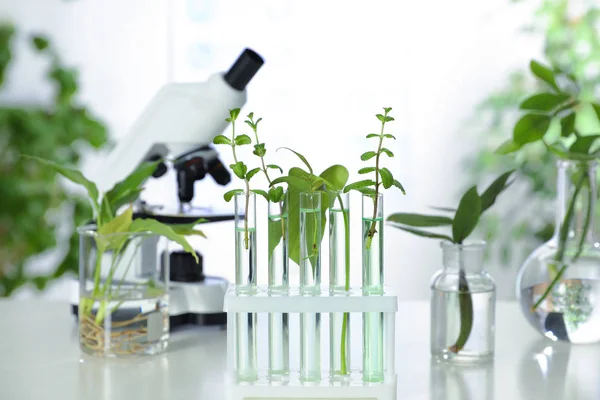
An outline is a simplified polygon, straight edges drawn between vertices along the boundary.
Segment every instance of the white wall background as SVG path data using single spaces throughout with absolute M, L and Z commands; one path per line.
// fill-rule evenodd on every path
M 272 161 L 288 168 L 299 163 L 287 153 L 274 153 L 276 147 L 289 146 L 306 155 L 318 172 L 337 162 L 348 167 L 353 181 L 362 165 L 358 156 L 374 144 L 363 138 L 379 126 L 374 116 L 384 106 L 391 106 L 396 120 L 389 129 L 399 140 L 387 145 L 397 156 L 386 164 L 408 191 L 407 197 L 392 190 L 385 195 L 385 214 L 400 211 L 426 211 L 426 205 L 452 205 L 466 182 L 461 170 L 461 155 L 473 150 L 462 130 L 475 105 L 493 90 L 502 87 L 509 72 L 524 65 L 541 51 L 540 41 L 522 36 L 518 31 L 532 17 L 532 4 L 516 5 L 506 0 L 407 1 L 377 0 L 354 2 L 339 0 L 256 0 L 251 2 L 240 0 L 76 0 L 0 0 L 0 14 L 15 20 L 22 32 L 41 31 L 51 34 L 66 61 L 80 68 L 83 94 L 81 100 L 91 105 L 108 124 L 115 139 L 123 135 L 157 89 L 167 81 L 199 81 L 216 71 L 226 70 L 245 46 L 255 49 L 267 62 L 249 86 L 249 101 L 242 113 L 253 111 L 263 118 L 261 139 L 267 143 Z M 386 282 L 397 289 L 402 299 L 427 299 L 430 276 L 440 267 L 441 255 L 438 244 L 387 228 L 385 235 Z M 233 278 L 233 223 L 220 223 L 205 227 L 210 240 L 194 242 L 204 255 L 207 272 Z M 42 84 L 42 67 L 20 47 L 5 98 L 41 102 L 50 90 Z M 234 187 L 218 188 L 208 179 L 197 184 L 198 202 L 206 204 L 223 203 L 221 193 Z M 511 297 L 517 265 L 509 270 L 487 266 L 498 282 L 500 297 Z M 360 196 L 352 196 L 352 248 L 360 250 Z M 266 282 L 266 254 L 259 254 L 260 280 Z M 355 251 L 353 276 L 360 280 L 360 252 Z M 266 204 L 261 203 L 258 230 L 266 225 Z M 64 286 L 58 284 L 50 292 L 53 297 L 66 297 Z M 86 165 L 89 171 L 102 163 L 97 156 Z M 259 245 L 266 246 L 266 229 L 262 228 Z M 249 164 L 255 161 L 249 150 L 244 157 Z M 232 161 L 227 152 L 222 160 Z

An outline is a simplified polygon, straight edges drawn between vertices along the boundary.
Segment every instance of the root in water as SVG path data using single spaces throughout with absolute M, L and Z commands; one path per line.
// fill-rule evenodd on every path
M 108 323 L 108 327 L 105 327 L 106 319 L 100 324 L 95 323 L 95 316 L 91 315 L 80 316 L 80 341 L 81 345 L 88 349 L 95 355 L 101 356 L 110 354 L 119 355 L 130 355 L 144 353 L 147 347 L 154 345 L 154 343 L 144 342 L 147 335 L 147 325 L 139 323 L 148 320 L 147 314 L 139 314 L 128 320 Z

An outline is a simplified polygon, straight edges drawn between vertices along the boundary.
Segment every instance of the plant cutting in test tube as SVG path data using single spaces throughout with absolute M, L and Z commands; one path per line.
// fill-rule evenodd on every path
M 457 208 L 435 208 L 446 213 L 455 214 L 451 217 L 443 215 L 429 215 L 406 213 L 398 213 L 390 215 L 387 219 L 395 227 L 418 236 L 444 240 L 461 246 L 475 229 L 482 214 L 494 204 L 498 195 L 508 187 L 512 182 L 506 183 L 514 171 L 510 170 L 501 175 L 495 180 L 490 185 L 480 196 L 476 186 L 471 187 L 462 197 Z M 473 303 L 465 271 L 462 267 L 462 262 L 459 258 L 459 278 L 458 287 L 459 291 L 460 327 L 459 335 L 454 344 L 448 349 L 455 354 L 462 350 L 469 338 L 473 325 Z M 443 227 L 451 226 L 451 236 L 422 229 L 426 228 Z
M 259 157 L 261 161 L 261 167 L 255 169 L 251 171 L 258 170 L 264 174 L 270 187 L 270 188 L 267 194 L 267 200 L 273 203 L 279 203 L 280 211 L 282 217 L 284 214 L 285 206 L 284 201 L 285 193 L 282 187 L 278 186 L 272 186 L 273 181 L 269 173 L 269 169 L 279 170 L 282 174 L 283 172 L 282 168 L 274 164 L 267 164 L 265 161 L 266 150 L 265 143 L 261 143 L 258 136 L 258 124 L 261 122 L 262 118 L 254 119 L 254 113 L 250 112 L 244 122 L 252 129 L 256 139 L 253 154 Z M 285 218 L 281 217 L 280 222 L 281 224 L 277 227 L 270 225 L 275 225 L 269 220 L 269 232 L 280 229 L 282 230 L 275 235 L 270 235 L 269 248 L 269 257 L 272 257 L 272 250 L 276 247 L 280 240 L 288 240 L 285 236 Z M 275 241 L 273 236 L 278 237 Z
M 393 177 L 392 173 L 386 168 L 381 166 L 381 155 L 384 154 L 389 157 L 394 157 L 394 154 L 388 149 L 383 146 L 383 141 L 387 138 L 396 140 L 394 136 L 384 132 L 385 124 L 395 120 L 388 113 L 393 109 L 390 107 L 384 107 L 384 114 L 377 114 L 376 117 L 381 123 L 380 133 L 371 133 L 366 136 L 368 138 L 376 138 L 378 141 L 377 151 L 367 151 L 361 155 L 361 161 L 367 161 L 375 157 L 375 166 L 361 168 L 358 172 L 362 174 L 374 173 L 374 179 L 367 179 L 358 181 L 348 185 L 344 189 L 344 193 L 352 190 L 356 190 L 366 195 L 372 196 L 374 203 L 374 212 L 371 226 L 367 233 L 366 244 L 367 250 L 371 248 L 371 243 L 376 233 L 376 220 L 379 194 L 381 190 L 382 185 L 384 189 L 388 189 L 394 186 L 398 188 L 405 194 L 405 191 L 401 183 Z
M 262 196 L 268 199 L 268 195 L 265 191 L 257 189 L 250 189 L 250 180 L 262 169 L 256 168 L 249 171 L 247 166 L 244 162 L 239 160 L 235 147 L 252 144 L 251 138 L 245 134 L 236 135 L 236 121 L 240 112 L 240 108 L 229 110 L 229 117 L 224 120 L 231 123 L 232 129 L 232 134 L 230 139 L 224 135 L 217 135 L 213 140 L 214 145 L 227 145 L 231 146 L 234 163 L 229 165 L 236 176 L 244 181 L 245 185 L 245 189 L 234 189 L 229 191 L 224 194 L 224 198 L 228 203 L 237 193 L 245 193 L 244 232 L 244 246 L 247 251 L 249 247 L 248 212 L 250 197 L 250 193 L 253 192 Z
M 300 193 L 305 192 L 312 193 L 321 192 L 322 198 L 322 225 L 320 230 L 315 227 L 310 227 L 307 231 L 307 235 L 312 235 L 314 240 L 312 243 L 317 245 L 321 242 L 326 222 L 326 213 L 331 204 L 329 197 L 329 191 L 341 191 L 348 180 L 348 171 L 343 165 L 332 165 L 316 176 L 312 167 L 304 156 L 294 150 L 287 148 L 281 148 L 293 152 L 303 163 L 308 170 L 296 167 L 291 168 L 286 176 L 282 176 L 276 179 L 271 182 L 271 187 L 277 184 L 284 183 L 288 184 L 288 208 L 289 220 L 288 224 L 289 246 L 289 253 L 290 259 L 299 265 L 300 261 Z

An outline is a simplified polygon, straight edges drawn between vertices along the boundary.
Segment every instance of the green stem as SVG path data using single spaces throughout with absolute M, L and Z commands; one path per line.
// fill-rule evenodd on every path
M 369 230 L 367 235 L 366 248 L 368 251 L 371 247 L 372 241 L 376 233 L 376 222 L 378 207 L 378 198 L 380 182 L 379 181 L 380 177 L 379 170 L 379 163 L 384 135 L 384 130 L 385 122 L 383 121 L 381 126 L 380 139 L 378 144 L 378 148 L 376 156 L 376 161 L 375 172 L 376 176 L 375 183 L 375 189 L 373 213 L 372 224 Z
M 341 196 L 337 194 L 338 199 L 344 220 L 345 240 L 345 290 L 349 292 L 350 284 L 350 258 L 349 227 L 349 216 L 345 211 Z M 340 351 L 341 357 L 341 374 L 347 374 L 346 351 L 346 344 L 347 338 L 346 333 L 349 315 L 346 311 L 343 316 L 342 324 L 341 343 L 341 347 Z
M 458 258 L 459 256 L 459 293 L 460 325 L 460 329 L 459 336 L 454 344 L 449 349 L 452 353 L 457 353 L 463 349 L 470 335 L 473 324 L 473 304 L 469 286 L 467 281 L 463 263 L 462 251 L 459 247 Z
M 248 218 L 249 199 L 250 193 L 249 182 L 245 179 L 244 180 L 246 187 L 246 199 L 244 221 L 244 241 L 245 249 L 248 250 L 249 246 Z M 235 148 L 235 120 L 232 120 L 232 133 L 231 144 L 234 161 L 237 164 L 238 161 Z
M 102 260 L 104 252 L 97 246 L 96 253 L 96 259 L 94 275 L 94 286 L 92 294 L 93 297 L 95 297 L 99 294 L 100 290 L 101 268 L 102 264 Z
M 555 263 L 548 266 L 556 275 L 537 302 L 530 308 L 533 313 L 547 297 L 551 292 L 555 285 L 558 283 L 565 271 L 567 266 L 563 261 L 566 248 L 566 244 L 571 223 L 577 199 L 588 174 L 583 173 L 580 180 L 576 185 L 575 190 L 569 204 L 559 232 L 559 237 L 558 248 L 554 259 Z M 585 225 L 589 226 L 589 221 L 591 218 L 591 204 L 589 202 Z M 586 228 L 582 234 L 579 246 L 580 250 L 582 247 L 587 229 Z M 556 264 L 562 265 L 558 273 L 556 273 Z M 582 251 L 578 250 L 577 258 Z
M 285 222 L 283 217 L 284 213 L 283 201 L 280 201 L 279 204 L 281 219 L 281 223 L 282 239 L 285 247 L 286 234 L 285 231 Z M 263 156 L 259 156 L 262 166 L 262 170 L 267 180 L 270 188 L 271 187 L 272 181 L 268 174 L 268 170 L 265 163 Z M 257 129 L 253 128 L 255 136 L 257 145 L 260 143 L 258 136 Z

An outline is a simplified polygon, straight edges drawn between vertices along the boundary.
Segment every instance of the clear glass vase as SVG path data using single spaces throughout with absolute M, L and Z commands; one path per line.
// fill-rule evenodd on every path
M 384 291 L 383 242 L 383 194 L 369 195 L 363 194 L 362 199 L 362 290 L 365 295 L 381 295 Z M 363 380 L 370 382 L 380 382 L 384 380 L 383 337 L 383 313 L 373 312 L 363 313 Z
M 553 340 L 560 340 L 575 343 L 592 343 L 600 341 L 600 245 L 595 234 L 595 222 L 597 190 L 597 163 L 580 161 L 559 161 L 557 165 L 558 170 L 557 185 L 556 228 L 552 238 L 532 252 L 521 267 L 517 277 L 516 290 L 524 314 L 531 325 L 543 335 Z
M 330 294 L 336 296 L 348 296 L 350 288 L 350 212 L 349 193 L 338 192 L 329 192 L 330 201 L 329 214 L 329 257 L 330 265 L 329 284 Z M 350 313 L 330 313 L 330 377 L 337 379 L 344 379 L 350 376 Z
M 80 292 L 78 311 L 80 348 L 84 353 L 100 357 L 113 356 L 119 357 L 157 354 L 163 352 L 167 347 L 169 335 L 168 292 L 169 263 L 168 246 L 168 239 L 148 233 L 116 233 L 104 235 L 98 233 L 94 225 L 79 227 L 79 270 Z
M 488 273 L 483 270 L 485 242 L 476 242 L 461 244 L 442 242 L 443 260 L 443 268 L 434 275 L 431 285 L 431 355 L 440 361 L 450 361 L 460 363 L 476 363 L 488 361 L 494 357 L 495 317 L 496 285 Z
M 300 193 L 300 258 L 299 262 L 300 272 L 300 293 L 305 296 L 320 295 L 321 271 L 322 205 L 322 194 L 318 192 L 310 193 Z M 301 354 L 300 367 L 300 380 L 307 382 L 312 382 L 321 380 L 320 353 L 320 327 L 321 313 L 301 313 L 300 318 L 300 350 Z
M 238 295 L 251 295 L 257 292 L 257 263 L 256 218 L 256 194 L 243 192 L 235 195 L 235 259 L 236 281 L 236 291 Z M 257 360 L 257 315 L 253 313 L 237 313 L 235 324 L 236 352 L 236 374 L 239 381 L 246 382 L 251 382 L 258 379 Z
M 269 260 L 268 283 L 268 291 L 271 296 L 286 295 L 289 290 L 289 277 L 288 270 L 289 266 L 288 249 L 288 216 L 286 208 L 287 200 L 276 203 L 268 202 L 268 254 Z M 279 380 L 289 375 L 289 313 L 269 313 L 269 363 L 268 370 L 270 379 Z

